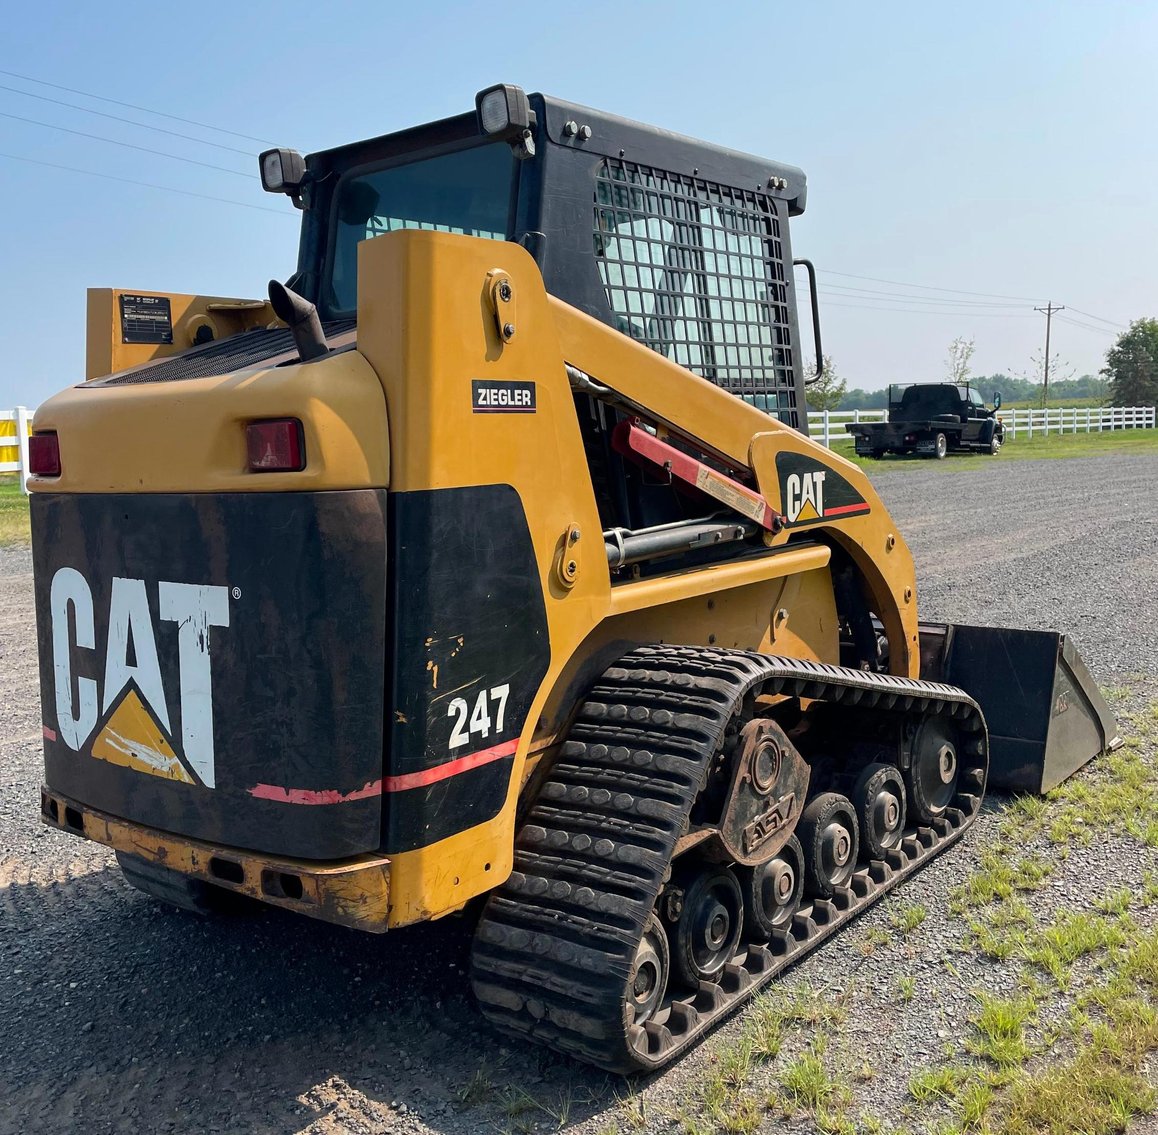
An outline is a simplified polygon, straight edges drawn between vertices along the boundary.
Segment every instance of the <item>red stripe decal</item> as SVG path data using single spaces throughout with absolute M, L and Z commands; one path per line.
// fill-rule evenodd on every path
M 870 506 L 866 503 L 855 504 L 826 508 L 824 512 L 824 517 L 843 515 L 848 515 L 860 513 L 866 513 L 870 511 Z
M 517 740 L 510 740 L 488 749 L 482 750 L 420 772 L 399 775 L 386 778 L 383 791 L 390 792 L 402 791 L 429 785 L 476 768 L 513 755 L 517 747 Z
M 41 727 L 44 739 L 55 742 L 57 739 L 57 733 L 46 725 Z
M 257 798 L 298 805 L 326 805 L 358 800 L 381 795 L 382 791 L 382 780 L 376 780 L 365 785 L 360 789 L 345 793 L 335 790 L 289 789 L 283 787 L 264 784 L 259 784 L 249 789 L 249 794 Z
M 386 792 L 396 792 L 426 786 L 513 755 L 517 747 L 517 740 L 510 740 L 488 749 L 482 750 L 420 772 L 398 775 L 368 783 L 360 789 L 345 793 L 335 790 L 290 789 L 273 785 L 259 784 L 249 789 L 249 794 L 257 798 L 297 805 L 326 805 L 358 800 L 380 795 Z

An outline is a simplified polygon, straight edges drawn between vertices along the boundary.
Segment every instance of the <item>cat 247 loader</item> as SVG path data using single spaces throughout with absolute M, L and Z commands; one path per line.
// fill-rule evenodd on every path
M 721 1017 L 960 837 L 977 816 L 987 784 L 1039 792 L 1117 741 L 1113 723 L 1071 644 L 1056 634 L 919 623 L 913 558 L 861 469 L 809 440 L 790 221 L 806 207 L 802 171 L 504 85 L 480 93 L 474 112 L 317 154 L 275 150 L 260 156 L 264 188 L 288 195 L 303 214 L 298 269 L 263 302 L 119 290 L 90 292 L 89 380 L 50 399 L 35 415 L 30 478 L 46 774 L 41 807 L 46 823 L 114 848 L 128 882 L 159 898 L 200 911 L 230 891 L 342 925 L 380 933 L 464 910 L 477 920 L 470 978 L 482 1012 L 498 1026 L 615 1071 L 654 1070 L 693 1044 Z

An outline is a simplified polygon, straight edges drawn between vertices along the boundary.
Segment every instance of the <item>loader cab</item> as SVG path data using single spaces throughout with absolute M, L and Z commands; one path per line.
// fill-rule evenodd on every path
M 803 367 L 788 221 L 804 210 L 806 187 L 802 171 L 506 85 L 480 94 L 476 111 L 301 158 L 291 151 L 271 151 L 261 157 L 265 188 L 290 194 L 304 212 L 298 266 L 291 285 L 316 304 L 324 322 L 349 321 L 355 315 L 357 246 L 363 241 L 403 228 L 435 229 L 521 243 L 536 258 L 550 293 L 806 433 Z M 267 177 L 267 161 L 289 175 Z

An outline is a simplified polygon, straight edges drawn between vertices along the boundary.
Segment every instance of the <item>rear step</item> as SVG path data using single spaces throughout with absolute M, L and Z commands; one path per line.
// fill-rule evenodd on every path
M 980 809 L 986 778 L 985 724 L 976 702 L 954 687 L 803 661 L 730 651 L 659 646 L 638 648 L 604 674 L 582 707 L 563 751 L 517 838 L 514 873 L 491 897 L 479 925 L 472 960 L 472 983 L 484 1014 L 501 1029 L 536 1040 L 615 1072 L 648 1072 L 671 1061 L 765 984 L 810 951 L 963 834 Z M 668 995 L 659 1011 L 641 1026 L 629 1024 L 623 995 L 637 949 L 711 759 L 736 708 L 751 691 L 824 700 L 842 706 L 951 716 L 963 735 L 956 797 L 933 825 L 908 828 L 899 847 L 859 868 L 828 900 L 816 899 L 766 943 L 742 944 L 716 982 Z

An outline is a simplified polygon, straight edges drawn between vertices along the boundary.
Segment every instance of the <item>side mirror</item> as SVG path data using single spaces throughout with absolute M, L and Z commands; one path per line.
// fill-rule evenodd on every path
M 994 410 L 1000 409 L 1002 402 L 1002 398 L 1000 392 L 994 392 L 993 401 Z

